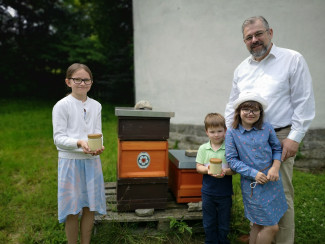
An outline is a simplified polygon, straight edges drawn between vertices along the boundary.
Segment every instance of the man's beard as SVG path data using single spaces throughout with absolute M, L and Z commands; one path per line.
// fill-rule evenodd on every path
M 265 47 L 264 42 L 261 42 L 259 41 L 255 43 L 250 46 L 251 50 L 250 48 L 250 53 L 251 53 L 253 57 L 258 58 L 259 58 L 265 55 L 269 48 L 271 44 L 271 41 L 267 47 L 266 45 Z M 262 49 L 258 51 L 253 51 L 253 48 L 257 46 L 260 46 L 258 45 L 262 45 Z

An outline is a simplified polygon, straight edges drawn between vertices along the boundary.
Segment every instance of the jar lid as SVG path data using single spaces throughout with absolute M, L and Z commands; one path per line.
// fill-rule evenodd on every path
M 222 162 L 222 160 L 218 158 L 211 158 L 210 161 L 210 163 L 217 164 L 223 163 Z
M 88 139 L 95 139 L 103 137 L 102 136 L 102 134 L 88 134 Z

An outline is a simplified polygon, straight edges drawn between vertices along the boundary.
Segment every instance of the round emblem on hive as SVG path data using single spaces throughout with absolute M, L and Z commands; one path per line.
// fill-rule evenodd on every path
M 144 169 L 148 167 L 150 163 L 150 157 L 148 153 L 146 152 L 141 152 L 138 156 L 137 161 L 137 165 L 138 163 L 139 168 Z

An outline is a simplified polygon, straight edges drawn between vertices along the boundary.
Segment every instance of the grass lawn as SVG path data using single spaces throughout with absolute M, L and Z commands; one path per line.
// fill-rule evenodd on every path
M 53 143 L 52 134 L 51 114 L 54 103 L 34 100 L 0 100 L 0 243 L 66 243 L 64 225 L 57 222 L 57 151 Z M 294 171 L 296 226 L 296 243 L 323 243 L 325 239 L 325 229 L 324 225 L 325 213 L 325 173 L 321 172 L 317 174 L 306 173 Z M 175 226 L 170 232 L 153 235 L 149 233 L 135 234 L 122 226 L 109 226 L 109 231 L 105 231 L 106 237 L 98 233 L 93 239 L 93 243 L 179 243 L 172 240 L 183 240 L 183 243 L 201 243 L 202 237 L 189 236 L 184 223 L 177 223 L 175 232 Z M 102 116 L 105 152 L 101 156 L 105 181 L 116 181 L 117 146 L 117 136 L 116 132 L 117 120 L 114 114 L 114 105 L 103 104 Z M 240 235 L 248 232 L 248 223 L 243 216 L 243 209 L 239 185 L 239 176 L 235 176 L 234 181 L 234 188 L 235 192 L 232 222 L 232 243 L 236 243 L 236 239 Z M 117 242 L 116 233 L 122 233 L 125 238 Z

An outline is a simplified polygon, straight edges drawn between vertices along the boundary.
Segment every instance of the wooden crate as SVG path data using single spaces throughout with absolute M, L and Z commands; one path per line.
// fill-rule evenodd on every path
M 169 139 L 170 118 L 142 117 L 132 117 L 122 116 L 118 118 L 118 138 L 121 140 L 141 140 L 139 141 L 148 140 L 158 140 L 160 141 Z
M 147 177 L 168 177 L 168 141 L 122 141 L 118 140 L 118 161 L 117 174 L 118 178 L 124 178 Z
M 174 195 L 176 199 L 177 203 L 197 202 L 201 201 L 201 192 L 203 176 L 202 174 L 197 173 L 195 166 L 196 165 L 195 161 L 195 157 L 189 157 L 185 156 L 185 150 L 169 150 L 169 187 Z M 188 163 L 183 166 L 189 168 L 182 168 L 182 163 Z M 186 160 L 188 162 L 183 162 Z
M 117 180 L 117 211 L 133 211 L 136 209 L 148 209 L 152 208 L 157 209 L 163 209 L 166 207 L 168 188 L 168 177 L 153 177 L 151 178 L 123 178 Z

